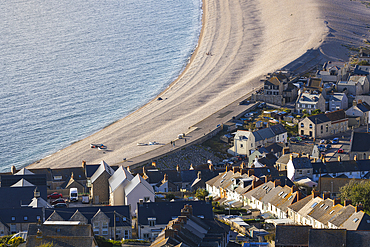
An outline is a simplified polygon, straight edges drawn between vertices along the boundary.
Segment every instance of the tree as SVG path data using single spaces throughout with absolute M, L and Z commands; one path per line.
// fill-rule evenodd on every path
M 339 189 L 340 191 L 340 196 L 343 200 L 345 199 L 349 199 L 351 200 L 353 205 L 355 205 L 359 203 L 362 203 L 365 212 L 370 212 L 370 181 L 364 181 L 358 182 L 355 180 L 351 180 L 349 183 Z
M 209 193 L 206 189 L 198 188 L 195 194 L 196 197 L 201 200 L 205 200 L 205 197 L 208 196 Z
M 361 66 L 364 65 L 369 65 L 369 63 L 365 60 L 363 60 L 357 63 L 357 64 Z
M 312 113 L 312 115 L 316 115 L 321 113 L 321 110 L 319 109 L 315 109 Z

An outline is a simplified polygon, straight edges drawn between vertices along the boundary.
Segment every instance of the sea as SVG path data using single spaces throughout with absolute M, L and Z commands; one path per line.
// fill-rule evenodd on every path
M 8 172 L 13 165 L 17 168 L 23 167 L 60 150 L 100 130 L 136 110 L 151 100 L 173 82 L 184 69 L 197 45 L 202 23 L 202 0 L 35 0 L 0 1 L 0 144 L 0 172 Z

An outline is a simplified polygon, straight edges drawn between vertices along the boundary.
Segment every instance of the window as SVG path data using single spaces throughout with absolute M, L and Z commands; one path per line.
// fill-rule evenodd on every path
M 284 192 L 283 191 L 279 193 L 279 196 L 281 196 Z
M 27 221 L 29 219 L 27 218 L 29 217 L 25 216 L 23 217 L 24 221 Z
M 37 220 L 40 220 L 41 218 L 38 214 L 36 217 Z
M 356 223 L 359 219 L 358 218 L 354 218 L 353 221 L 354 222 Z
M 312 208 L 313 208 L 319 203 L 316 202 L 312 204 L 311 207 Z
M 143 236 L 144 239 L 148 239 L 149 237 L 149 233 L 144 233 Z
M 326 132 L 328 132 L 328 124 L 326 124 Z
M 94 222 L 93 225 L 93 230 L 94 234 L 99 235 L 100 235 L 99 223 L 98 222 Z
M 333 210 L 329 213 L 332 214 L 336 211 Z
M 148 218 L 148 223 L 150 227 L 154 227 L 156 222 L 156 218 Z
M 16 219 L 15 215 L 14 217 L 13 215 L 11 218 L 12 221 L 15 221 Z
M 309 124 L 309 128 L 312 129 L 313 125 L 312 127 L 312 124 Z
M 290 200 L 293 198 L 293 195 L 292 195 L 287 199 Z
M 144 197 L 144 202 L 146 202 L 150 200 L 150 198 L 148 197 Z
M 329 206 L 327 206 L 323 209 L 326 210 L 327 210 Z
M 301 135 L 304 135 L 304 130 L 301 130 Z
M 301 123 L 301 128 L 304 128 L 304 123 Z
M 10 232 L 13 234 L 17 232 L 16 224 L 10 224 Z
M 102 235 L 108 235 L 108 223 L 104 222 L 102 225 Z
M 240 144 L 240 148 L 243 148 L 243 144 Z
M 124 233 L 124 237 L 125 239 L 129 239 L 129 235 L 130 231 L 129 230 L 125 230 Z
M 322 204 L 321 206 L 320 204 L 320 208 L 324 207 L 325 204 Z
M 321 133 L 323 133 L 323 125 L 321 125 Z

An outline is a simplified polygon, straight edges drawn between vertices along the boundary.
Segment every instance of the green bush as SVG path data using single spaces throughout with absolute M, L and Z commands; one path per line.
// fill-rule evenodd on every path
M 133 239 L 127 239 L 122 241 L 123 244 L 136 243 L 150 243 L 150 241 L 143 240 Z
M 20 245 L 20 244 L 24 242 L 24 239 L 21 237 L 16 237 L 14 238 L 9 240 L 8 242 L 8 246 L 11 245 L 9 246 L 16 247 Z

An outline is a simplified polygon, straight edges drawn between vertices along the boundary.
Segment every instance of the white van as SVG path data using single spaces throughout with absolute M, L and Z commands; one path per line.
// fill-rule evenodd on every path
M 78 201 L 78 192 L 77 188 L 70 188 L 70 193 L 69 197 L 71 202 L 76 201 Z

